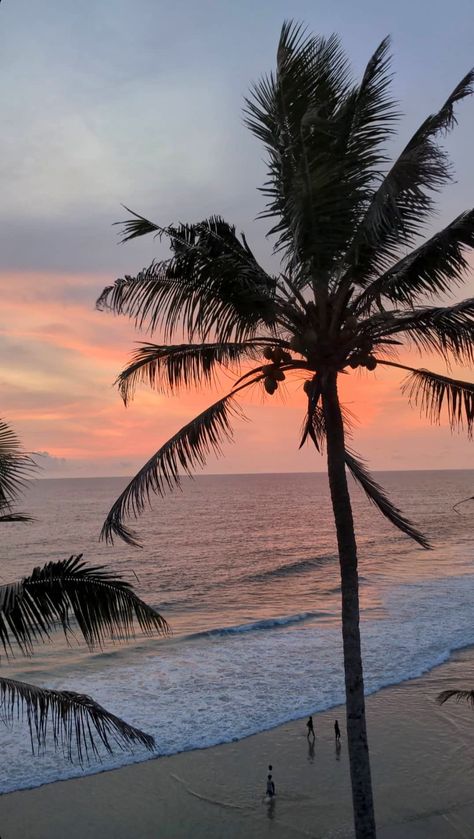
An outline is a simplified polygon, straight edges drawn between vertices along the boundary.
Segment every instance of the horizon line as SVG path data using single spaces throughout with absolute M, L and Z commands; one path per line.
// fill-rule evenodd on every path
M 289 475 L 327 475 L 327 470 L 289 471 L 265 472 L 241 472 L 219 473 L 208 473 L 193 475 L 183 474 L 179 476 L 181 480 L 188 479 L 193 480 L 201 478 L 214 477 L 239 477 Z M 53 475 L 45 476 L 37 475 L 34 480 L 88 480 L 133 479 L 134 475 L 73 475 L 69 476 Z M 382 469 L 384 468 L 371 469 L 370 471 L 374 473 L 431 472 L 474 472 L 474 467 L 466 468 L 418 468 L 412 469 L 400 468 Z

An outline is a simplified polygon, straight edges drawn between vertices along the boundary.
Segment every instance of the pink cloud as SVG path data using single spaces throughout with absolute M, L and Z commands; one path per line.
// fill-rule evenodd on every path
M 112 385 L 115 377 L 127 361 L 134 342 L 147 337 L 137 333 L 130 322 L 95 310 L 94 299 L 111 278 L 93 275 L 62 277 L 55 275 L 32 274 L 9 276 L 4 283 L 0 340 L 3 344 L 2 357 L 9 360 L 0 371 L 3 413 L 18 429 L 28 450 L 47 450 L 52 457 L 65 459 L 71 475 L 77 465 L 78 473 L 118 474 L 134 470 L 174 432 L 231 386 L 231 378 L 222 375 L 219 388 L 167 397 L 140 387 L 132 405 L 126 410 Z M 361 373 L 341 378 L 341 398 L 356 417 L 355 442 L 369 457 L 375 452 L 374 466 L 381 468 L 431 467 L 436 450 L 443 450 L 442 467 L 461 467 L 472 461 L 472 446 L 461 437 L 451 437 L 447 428 L 430 429 L 399 391 L 401 377 L 397 371 L 378 368 L 374 375 Z M 280 471 L 324 469 L 324 461 L 308 448 L 298 452 L 298 436 L 306 405 L 301 380 L 287 386 L 279 396 L 265 400 L 259 388 L 243 395 L 241 403 L 252 423 L 236 421 L 236 444 L 225 448 L 225 457 L 220 461 L 210 458 L 209 471 Z M 403 359 L 419 365 L 419 357 L 414 354 Z M 452 371 L 463 377 L 468 378 L 468 371 Z M 402 458 L 397 454 L 403 440 Z M 420 433 L 425 443 L 420 448 Z

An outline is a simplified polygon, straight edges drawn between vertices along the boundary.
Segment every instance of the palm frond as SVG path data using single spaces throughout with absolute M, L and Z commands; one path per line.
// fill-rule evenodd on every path
M 18 582 L 0 586 L 0 640 L 7 655 L 12 649 L 14 640 L 23 654 L 31 654 L 34 642 L 47 639 L 54 628 L 61 626 L 66 634 L 72 627 L 71 619 L 74 618 L 89 648 L 93 649 L 101 644 L 107 637 L 114 640 L 134 637 L 135 620 L 141 631 L 148 635 L 155 633 L 166 634 L 169 630 L 166 620 L 154 609 L 142 601 L 135 593 L 131 584 L 105 570 L 103 566 L 88 566 L 82 559 L 82 554 L 35 568 L 32 574 Z
M 135 218 L 131 219 L 128 219 L 123 222 L 116 222 L 115 224 L 121 227 L 123 235 L 120 243 L 125 243 L 130 240 L 153 233 L 159 236 L 163 235 L 164 229 L 158 225 L 125 206 L 123 208 Z
M 115 746 L 123 750 L 142 745 L 150 751 L 155 748 L 155 742 L 153 737 L 130 725 L 120 718 L 109 712 L 87 695 L 66 691 L 50 690 L 26 683 L 0 677 L 0 720 L 5 724 L 11 725 L 25 712 L 30 732 L 32 751 L 42 751 L 47 743 L 50 735 L 55 748 L 61 748 L 70 761 L 77 759 L 81 765 L 92 755 L 99 758 L 98 742 L 111 754 Z
M 452 689 L 447 689 L 438 694 L 436 701 L 441 705 L 452 699 L 459 703 L 465 701 L 469 704 L 474 707 L 474 690 Z
M 0 420 L 0 511 L 10 512 L 10 507 L 22 494 L 28 481 L 35 469 L 36 465 L 30 455 L 23 452 L 19 439 L 13 430 L 4 420 Z
M 439 353 L 449 362 L 452 358 L 462 364 L 471 364 L 474 360 L 474 297 L 448 307 L 434 307 L 413 309 L 406 314 L 397 313 L 388 313 L 390 317 L 380 315 L 372 320 L 380 322 L 379 328 L 375 325 L 374 333 L 386 337 L 398 335 L 404 335 L 409 338 L 420 352 L 426 351 Z
M 360 86 L 355 88 L 351 81 L 347 59 L 337 38 L 307 37 L 301 27 L 290 22 L 284 25 L 279 43 L 276 74 L 265 77 L 253 87 L 251 98 L 246 99 L 245 120 L 249 128 L 266 146 L 268 157 L 268 178 L 262 190 L 268 201 L 262 217 L 277 218 L 270 233 L 278 236 L 276 249 L 285 251 L 290 263 L 311 264 L 316 271 L 328 271 L 344 251 L 357 221 L 368 200 L 368 190 L 384 158 L 377 148 L 389 132 L 389 124 L 394 117 L 393 104 L 387 96 L 388 76 L 388 40 L 382 43 L 369 63 Z
M 383 489 L 373 478 L 368 471 L 364 462 L 353 453 L 346 448 L 345 457 L 346 464 L 355 480 L 360 484 L 369 499 L 392 524 L 419 544 L 426 549 L 430 549 L 431 546 L 428 540 L 401 512 L 389 499 L 386 493 Z
M 26 523 L 35 521 L 35 518 L 27 514 L 19 513 L 1 513 L 2 507 L 0 507 L 0 523 L 15 522 L 19 522 Z
M 356 87 L 346 106 L 351 115 L 350 128 L 348 135 L 348 146 L 350 151 L 356 145 L 360 155 L 360 160 L 373 174 L 381 162 L 385 162 L 385 155 L 381 156 L 378 147 L 389 139 L 393 131 L 392 124 L 399 116 L 395 102 L 389 94 L 392 75 L 390 69 L 391 57 L 389 52 L 391 39 L 387 36 L 381 42 L 367 64 L 360 86 Z
M 136 535 L 122 522 L 125 517 L 138 517 L 149 503 L 152 494 L 164 495 L 166 491 L 181 486 L 180 468 L 185 474 L 191 475 L 194 468 L 201 468 L 205 465 L 207 456 L 211 453 L 220 455 L 222 443 L 232 440 L 231 421 L 235 416 L 244 417 L 235 400 L 236 392 L 254 382 L 247 382 L 213 404 L 183 427 L 153 455 L 130 482 L 112 506 L 101 531 L 101 538 L 113 544 L 115 535 L 131 545 L 139 545 Z
M 363 219 L 357 229 L 346 257 L 349 275 L 352 281 L 364 286 L 373 278 L 374 271 L 387 271 L 394 259 L 398 258 L 400 249 L 413 242 L 434 208 L 432 194 L 452 178 L 451 168 L 446 152 L 438 144 L 438 137 L 452 128 L 455 124 L 454 105 L 473 93 L 474 71 L 470 71 L 460 82 L 438 112 L 428 117 L 415 133 L 375 192 Z
M 358 311 L 365 311 L 382 298 L 386 298 L 392 302 L 412 306 L 416 304 L 422 296 L 428 295 L 452 293 L 454 287 L 460 286 L 466 277 L 470 267 L 465 255 L 466 248 L 474 248 L 474 209 L 463 213 L 447 226 L 399 261 L 371 283 L 354 303 Z
M 159 327 L 163 329 L 165 341 L 169 341 L 177 331 L 185 330 L 191 341 L 197 336 L 205 342 L 211 334 L 217 342 L 244 340 L 254 336 L 259 325 L 273 330 L 277 314 L 276 280 L 265 272 L 254 256 L 243 236 L 241 241 L 235 233 L 235 228 L 216 216 L 197 224 L 166 228 L 164 232 L 169 239 L 173 255 L 169 260 L 155 262 L 135 277 L 125 276 L 103 290 L 96 307 L 131 317 L 138 328 L 147 328 L 151 333 Z
M 121 372 L 116 381 L 125 404 L 132 400 L 137 384 L 146 383 L 152 388 L 165 393 L 173 392 L 182 387 L 186 388 L 212 383 L 217 369 L 231 365 L 239 365 L 243 359 L 256 359 L 265 347 L 272 347 L 277 341 L 267 338 L 256 338 L 248 341 L 237 343 L 228 343 L 184 344 L 173 346 L 144 343 L 136 350 L 129 365 Z
M 452 430 L 467 430 L 468 437 L 472 439 L 474 427 L 474 383 L 454 379 L 422 369 L 415 369 L 385 361 L 379 363 L 411 371 L 402 384 L 402 391 L 407 394 L 410 402 L 418 406 L 431 422 L 439 424 L 444 408 L 447 413 L 449 423 Z

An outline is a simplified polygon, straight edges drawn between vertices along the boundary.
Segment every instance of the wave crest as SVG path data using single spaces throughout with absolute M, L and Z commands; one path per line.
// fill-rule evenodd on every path
M 338 557 L 334 554 L 329 554 L 301 560 L 275 568 L 249 575 L 245 577 L 245 581 L 254 582 L 264 582 L 268 580 L 281 577 L 285 578 L 292 575 L 301 574 L 331 562 L 335 562 Z
M 264 619 L 249 623 L 225 627 L 220 627 L 204 631 L 197 632 L 187 636 L 188 640 L 193 639 L 211 637 L 218 637 L 249 632 L 268 630 L 293 624 L 311 620 L 317 618 L 331 616 L 331 612 L 318 611 L 316 612 L 304 612 L 293 615 Z

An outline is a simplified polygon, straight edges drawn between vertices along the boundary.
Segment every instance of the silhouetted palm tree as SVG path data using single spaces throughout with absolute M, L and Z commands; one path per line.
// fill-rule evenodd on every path
M 231 421 L 241 414 L 237 397 L 256 385 L 272 395 L 284 379 L 303 376 L 307 405 L 301 444 L 310 439 L 319 451 L 326 442 L 329 481 L 339 547 L 348 740 L 357 839 L 375 836 L 360 643 L 357 556 L 346 466 L 379 510 L 399 529 L 427 549 L 428 541 L 391 502 L 347 444 L 346 421 L 338 396 L 338 376 L 344 372 L 393 368 L 404 373 L 403 391 L 435 423 L 445 411 L 452 428 L 474 430 L 474 384 L 398 362 L 397 347 L 406 340 L 419 351 L 438 354 L 443 362 L 472 362 L 474 355 L 474 298 L 452 305 L 431 306 L 432 297 L 452 292 L 463 280 L 467 267 L 464 248 L 474 246 L 474 209 L 462 213 L 450 224 L 420 244 L 416 241 L 433 211 L 435 193 L 451 178 L 450 163 L 437 140 L 455 124 L 454 105 L 473 91 L 473 71 L 462 80 L 439 111 L 426 119 L 391 166 L 384 148 L 393 131 L 398 110 L 390 96 L 389 41 L 384 39 L 370 60 L 360 83 L 353 82 L 339 39 L 307 36 L 300 26 L 285 23 L 279 41 L 276 70 L 254 86 L 245 108 L 246 124 L 267 149 L 268 176 L 262 190 L 268 201 L 261 217 L 270 219 L 282 270 L 276 277 L 259 265 L 244 236 L 236 235 L 235 228 L 216 215 L 202 222 L 164 227 L 136 214 L 124 224 L 124 241 L 150 233 L 168 239 L 172 254 L 133 277 L 127 276 L 102 292 L 97 306 L 129 317 L 150 335 L 160 329 L 161 344 L 143 343 L 117 381 L 126 404 L 140 382 L 168 394 L 214 382 L 219 370 L 242 369 L 230 391 L 182 428 L 151 457 L 115 502 L 104 524 L 103 536 L 110 541 L 117 536 L 132 544 L 136 538 L 123 519 L 141 514 L 152 493 L 162 494 L 180 483 L 180 474 L 202 466 L 209 452 L 220 452 L 222 442 L 231 436 Z
M 91 650 L 101 646 L 104 639 L 127 640 L 134 636 L 135 621 L 144 634 L 166 634 L 169 626 L 161 615 L 137 597 L 130 584 L 106 571 L 103 566 L 87 566 L 81 555 L 35 568 L 31 575 L 15 583 L 0 586 L 0 642 L 7 657 L 15 652 L 31 655 L 37 642 L 47 640 L 58 626 L 68 635 L 73 627 L 79 630 Z M 0 720 L 5 723 L 15 722 L 21 709 L 25 711 L 30 731 L 32 748 L 41 750 L 49 740 L 72 760 L 76 759 L 81 763 L 91 755 L 98 755 L 99 742 L 109 753 L 116 747 L 123 749 L 139 744 L 151 750 L 155 745 L 152 737 L 107 711 L 89 696 L 69 691 L 50 690 L 0 676 Z M 0 421 L 0 522 L 31 521 L 29 516 L 15 512 L 14 505 L 35 465 L 31 457 L 22 451 L 17 436 L 5 422 Z

